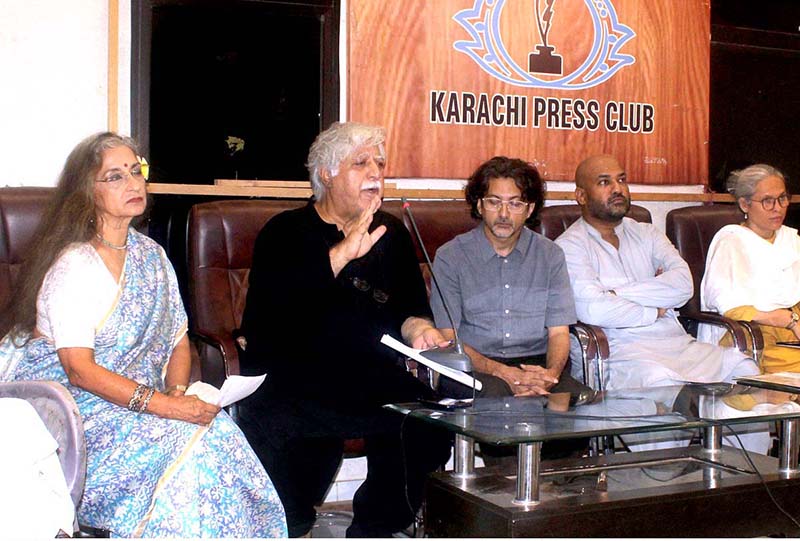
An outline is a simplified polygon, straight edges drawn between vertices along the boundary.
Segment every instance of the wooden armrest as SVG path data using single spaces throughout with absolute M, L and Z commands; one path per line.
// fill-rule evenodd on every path
M 202 380 L 219 388 L 228 376 L 240 374 L 238 351 L 235 344 L 233 336 L 222 336 L 211 333 L 193 333 L 191 337 L 207 347 L 213 348 L 219 352 L 219 360 L 205 353 L 199 347 Z M 234 422 L 239 423 L 238 404 L 232 404 L 226 408 Z
M 217 386 L 221 385 L 227 376 L 240 374 L 238 351 L 235 346 L 233 336 L 223 336 L 213 333 L 192 333 L 191 337 L 200 342 L 215 349 L 220 353 L 222 363 L 221 367 L 215 360 L 204 354 L 200 350 L 201 371 L 204 381 Z

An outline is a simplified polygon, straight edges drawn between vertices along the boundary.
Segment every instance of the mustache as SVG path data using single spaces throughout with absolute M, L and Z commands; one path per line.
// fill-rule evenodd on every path
M 365 183 L 362 187 L 361 190 L 365 190 L 380 189 L 381 185 L 379 182 L 373 182 L 369 183 Z
M 625 202 L 629 201 L 629 198 L 623 194 L 621 193 L 617 193 L 619 194 L 612 194 L 607 200 L 609 203 L 617 199 L 620 199 Z

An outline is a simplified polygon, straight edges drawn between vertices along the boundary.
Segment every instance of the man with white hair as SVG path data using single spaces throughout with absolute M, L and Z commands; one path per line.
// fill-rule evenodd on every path
M 447 460 L 451 448 L 447 434 L 383 409 L 384 404 L 432 397 L 432 391 L 407 372 L 395 351 L 379 343 L 384 333 L 402 338 L 415 348 L 430 348 L 447 342 L 433 324 L 423 280 L 409 233 L 398 219 L 379 210 L 383 195 L 385 158 L 384 129 L 355 123 L 337 123 L 316 137 L 307 161 L 315 196 L 306 207 L 282 213 L 268 222 L 257 237 L 241 331 L 247 343 L 242 360 L 243 374 L 269 373 L 265 384 L 240 406 L 242 429 L 272 478 L 285 508 L 290 537 L 308 534 L 316 516 L 314 506 L 322 500 L 341 462 L 344 439 L 365 438 L 369 475 L 353 497 L 354 519 L 347 536 L 387 537 L 409 525 L 421 503 L 425 477 Z

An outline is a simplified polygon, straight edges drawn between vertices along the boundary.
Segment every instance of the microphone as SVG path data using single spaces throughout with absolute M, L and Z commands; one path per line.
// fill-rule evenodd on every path
M 454 333 L 454 345 L 443 348 L 438 348 L 423 351 L 419 354 L 430 360 L 441 364 L 446 367 L 466 372 L 472 372 L 473 368 L 472 362 L 469 356 L 465 353 L 462 342 L 460 341 L 455 323 L 434 273 L 431 261 L 421 236 L 418 229 L 410 206 L 405 197 L 401 198 L 403 208 L 409 217 L 413 230 L 418 241 L 430 271 L 434 287 L 442 302 L 445 311 Z

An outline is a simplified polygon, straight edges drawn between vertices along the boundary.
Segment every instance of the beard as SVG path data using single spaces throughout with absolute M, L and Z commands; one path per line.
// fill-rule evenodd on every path
M 599 219 L 606 221 L 616 221 L 620 220 L 627 214 L 630 209 L 631 203 L 630 198 L 623 195 L 613 195 L 607 202 L 601 202 L 597 200 L 592 200 L 589 205 L 591 215 Z M 625 200 L 622 202 L 611 203 L 610 200 L 617 197 L 621 197 Z
M 508 238 L 512 236 L 516 231 L 513 221 L 507 220 L 509 221 L 498 219 L 491 224 L 489 228 L 494 236 L 498 238 Z M 504 227 L 497 227 L 499 226 L 506 226 Z

